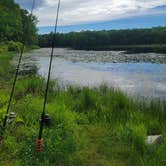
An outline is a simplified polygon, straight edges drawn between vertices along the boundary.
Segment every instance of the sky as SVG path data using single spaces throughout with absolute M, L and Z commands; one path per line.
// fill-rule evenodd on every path
M 59 31 L 64 32 L 73 31 L 88 30 L 115 29 L 135 28 L 139 28 L 159 26 L 166 26 L 166 0 L 61 0 L 61 3 L 59 19 Z M 52 27 L 55 23 L 56 12 L 58 0 L 36 0 L 35 8 L 34 13 L 38 18 L 38 23 L 39 33 L 47 33 L 52 30 Z M 32 2 L 34 0 L 14 0 L 18 3 L 24 8 L 29 9 L 31 8 Z

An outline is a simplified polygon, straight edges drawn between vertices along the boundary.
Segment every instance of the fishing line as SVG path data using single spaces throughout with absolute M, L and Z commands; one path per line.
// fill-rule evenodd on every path
M 2 126 L 0 136 L 0 144 L 2 144 L 3 140 L 3 138 L 5 131 L 8 118 L 13 117 L 14 119 L 14 113 L 9 114 L 9 112 L 11 105 L 14 93 L 17 80 L 19 73 L 19 71 L 23 55 L 23 54 L 25 47 L 26 40 L 25 38 L 21 40 L 23 40 L 23 43 L 21 49 L 19 58 L 15 73 L 14 80 L 13 79 L 12 89 L 11 89 L 9 101 L 7 106 L 6 113 Z M 33 13 L 35 5 L 35 0 L 33 0 L 31 9 L 30 13 L 30 17 L 27 25 L 27 34 L 29 34 L 29 31 L 30 23 Z
M 47 101 L 48 93 L 50 78 L 52 66 L 53 57 L 55 44 L 55 36 L 57 32 L 57 28 L 58 24 L 59 13 L 61 1 L 59 0 L 58 1 L 58 5 L 57 9 L 56 20 L 54 28 L 54 33 L 52 35 L 52 42 L 51 53 L 49 67 L 47 80 L 45 92 L 44 98 L 43 109 L 41 116 L 40 123 L 39 134 L 37 142 L 37 151 L 40 152 L 42 151 L 42 141 L 43 143 L 42 137 L 44 124 L 46 124 L 48 120 L 50 120 L 49 116 L 48 118 L 48 115 L 45 114 L 46 110 L 44 109 L 46 109 L 46 105 Z

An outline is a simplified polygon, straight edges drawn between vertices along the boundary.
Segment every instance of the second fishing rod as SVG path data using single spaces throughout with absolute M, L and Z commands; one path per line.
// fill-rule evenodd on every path
M 3 142 L 3 139 L 6 128 L 7 123 L 8 121 L 12 121 L 15 117 L 15 113 L 14 112 L 10 112 L 10 110 L 14 94 L 16 83 L 18 78 L 19 72 L 20 67 L 23 55 L 26 43 L 26 35 L 29 34 L 30 25 L 30 21 L 31 21 L 33 15 L 33 11 L 35 7 L 35 0 L 32 0 L 32 4 L 31 11 L 29 16 L 27 25 L 24 30 L 25 30 L 25 33 L 21 34 L 23 35 L 22 38 L 22 44 L 23 42 L 21 49 L 17 65 L 15 74 L 13 82 L 12 87 L 10 94 L 9 101 L 7 106 L 5 118 L 4 117 L 3 123 L 1 127 L 0 138 L 0 144 L 4 143 Z
M 49 65 L 48 74 L 46 85 L 45 93 L 44 97 L 43 110 L 41 114 L 40 123 L 39 134 L 37 142 L 37 152 L 42 152 L 42 146 L 43 140 L 42 138 L 44 125 L 48 125 L 50 120 L 52 119 L 46 114 L 46 106 L 48 94 L 49 86 L 50 78 L 51 74 L 52 64 L 54 52 L 55 44 L 55 40 L 57 31 L 58 21 L 60 8 L 61 0 L 58 0 L 57 12 L 56 16 L 56 20 L 54 28 L 54 33 L 52 35 L 52 41 L 51 52 Z

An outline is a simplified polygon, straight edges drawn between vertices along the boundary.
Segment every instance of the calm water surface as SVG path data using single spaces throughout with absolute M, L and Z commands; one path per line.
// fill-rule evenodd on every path
M 121 63 L 105 62 L 92 60 L 88 61 L 88 58 L 95 54 L 95 55 L 100 56 L 99 53 L 102 54 L 102 52 L 98 52 L 92 51 L 94 52 L 82 51 L 78 51 L 70 50 L 69 52 L 64 49 L 55 49 L 55 55 L 53 61 L 52 71 L 51 75 L 52 79 L 57 79 L 64 84 L 76 84 L 80 86 L 98 86 L 104 83 L 110 86 L 121 89 L 126 93 L 134 95 L 149 97 L 155 97 L 159 98 L 166 99 L 166 64 L 144 63 L 126 63 L 119 62 Z M 38 70 L 38 74 L 46 78 L 47 76 L 49 61 L 50 49 L 46 48 L 43 49 L 35 50 L 30 53 L 26 53 L 24 56 L 22 66 L 24 70 L 29 66 L 37 65 Z M 117 54 L 123 53 L 121 52 L 110 52 L 105 51 L 107 56 Z M 76 57 L 77 61 L 73 61 L 73 57 Z M 79 58 L 77 56 L 79 53 Z

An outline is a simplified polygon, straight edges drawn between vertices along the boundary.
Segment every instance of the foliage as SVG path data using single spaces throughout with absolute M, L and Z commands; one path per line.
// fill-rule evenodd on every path
M 10 41 L 9 43 L 8 41 L 8 51 L 14 51 L 19 52 L 21 50 L 22 44 L 23 43 Z
M 166 27 L 157 27 L 159 28 L 143 29 L 123 30 L 93 31 L 85 31 L 77 32 L 65 33 L 67 34 L 60 33 L 56 35 L 56 42 L 55 42 L 57 47 L 69 47 L 74 49 L 89 50 L 127 50 L 136 52 L 140 51 L 143 52 L 147 52 L 151 51 L 156 52 L 166 52 Z M 39 46 L 42 47 L 51 47 L 52 33 L 49 34 L 39 35 Z
M 1 0 L 0 3 L 0 24 L 1 22 L 0 31 L 0 43 L 6 41 L 18 41 L 26 44 L 27 45 L 32 45 L 37 43 L 37 37 L 36 33 L 37 31 L 36 24 L 37 20 L 35 16 L 30 17 L 32 16 L 28 13 L 28 11 L 21 9 L 18 4 L 15 3 L 14 0 Z

